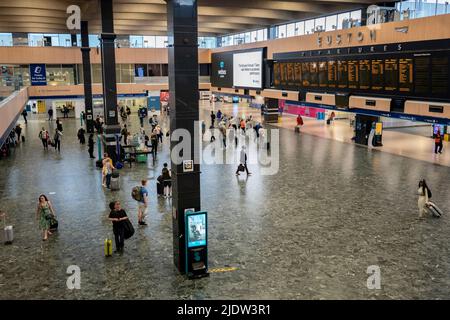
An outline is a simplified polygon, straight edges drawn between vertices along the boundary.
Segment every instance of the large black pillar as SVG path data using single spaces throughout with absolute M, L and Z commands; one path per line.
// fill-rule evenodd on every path
M 183 160 L 196 160 L 199 151 L 194 148 L 200 144 L 194 143 L 194 139 L 198 139 L 195 128 L 196 122 L 199 118 L 198 73 L 198 55 L 197 0 L 166 0 L 167 4 L 169 51 L 169 83 L 171 112 L 170 119 L 171 133 L 178 129 L 185 129 L 190 133 L 191 143 L 190 151 L 185 150 L 181 156 Z M 186 209 L 192 208 L 196 211 L 200 211 L 200 163 L 194 163 L 194 172 L 183 172 L 183 164 L 175 162 L 172 155 L 172 166 L 173 206 L 172 210 L 173 226 L 173 242 L 174 262 L 180 272 L 185 274 L 185 260 L 186 254 L 185 247 L 184 214 Z M 171 150 L 179 142 L 171 141 Z
M 94 131 L 93 106 L 92 87 L 91 69 L 90 56 L 90 51 L 88 33 L 88 21 L 81 21 L 81 33 L 82 49 L 81 47 L 82 54 L 83 70 L 84 86 L 85 108 L 85 116 L 86 128 L 88 133 L 93 133 Z
M 105 148 L 110 156 L 114 163 L 118 160 L 116 153 L 116 142 L 115 135 L 120 133 L 120 126 L 118 121 L 117 106 L 116 68 L 115 57 L 115 40 L 113 14 L 113 0 L 101 0 L 102 31 L 101 36 L 101 52 L 102 70 L 103 92 L 104 115 L 105 125 L 104 140 Z

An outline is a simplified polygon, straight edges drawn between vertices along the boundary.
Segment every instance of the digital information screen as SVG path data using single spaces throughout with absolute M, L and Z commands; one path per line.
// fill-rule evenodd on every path
M 446 95 L 448 91 L 448 75 L 449 77 L 448 68 L 448 57 L 433 57 L 431 63 L 432 61 L 432 95 Z
M 413 83 L 414 79 L 413 74 L 413 60 L 411 59 L 399 59 L 399 91 L 402 92 L 412 92 L 413 88 Z
M 383 60 L 377 59 L 373 59 L 372 62 L 371 72 L 372 78 L 372 82 L 371 89 L 374 90 L 382 90 L 384 86 L 383 77 Z
M 193 247 L 204 246 L 206 245 L 206 213 L 201 213 L 197 214 L 187 215 L 188 241 L 188 246 L 189 248 Z
M 358 61 L 354 60 L 350 60 L 349 62 L 348 60 L 348 87 L 352 89 L 358 89 L 359 87 L 359 76 Z
M 385 59 L 384 64 L 384 74 L 385 90 L 388 91 L 392 91 L 397 90 L 398 86 L 398 68 L 397 59 Z
M 287 70 L 286 63 L 280 63 L 280 82 L 283 86 L 287 85 Z
M 233 85 L 233 54 L 228 52 L 224 53 L 216 53 L 212 54 L 211 61 L 211 82 L 212 86 L 217 87 L 222 87 L 231 88 Z
M 302 67 L 302 86 L 305 87 L 309 87 L 311 82 L 311 80 L 309 68 L 309 63 L 307 62 L 303 63 L 301 63 Z
M 359 88 L 362 89 L 370 89 L 370 83 L 371 71 L 370 60 L 360 60 L 359 63 L 359 80 L 360 78 L 359 84 Z
M 295 86 L 296 83 L 294 69 L 294 63 L 290 62 L 291 63 L 287 63 L 287 75 L 288 85 L 291 86 Z
M 430 69 L 429 71 L 430 58 L 428 57 L 417 57 L 414 59 L 415 71 L 415 79 L 414 83 L 415 87 L 415 93 L 422 94 L 428 93 L 430 91 L 429 88 L 429 79 Z
M 280 84 L 280 63 L 276 62 L 278 63 L 274 63 L 273 69 L 274 85 L 275 86 L 279 86 Z
M 310 86 L 313 87 L 317 87 L 318 85 L 318 66 L 317 62 L 310 62 Z
M 336 87 L 337 79 L 337 73 L 336 62 L 334 61 L 328 61 L 328 86 L 331 87 Z
M 234 87 L 238 87 L 255 88 L 260 89 L 262 88 L 263 60 L 263 53 L 262 49 L 257 51 L 254 51 L 238 53 L 233 53 L 233 83 Z
M 337 62 L 338 86 L 340 88 L 347 88 L 348 86 L 348 66 L 347 61 L 339 61 Z
M 296 83 L 297 86 L 301 86 L 302 84 L 302 76 L 301 63 L 295 63 L 294 67 L 294 71 L 295 75 Z
M 319 87 L 326 87 L 328 86 L 327 77 L 328 79 L 327 70 L 327 62 L 321 61 L 323 62 L 319 62 L 319 83 Z

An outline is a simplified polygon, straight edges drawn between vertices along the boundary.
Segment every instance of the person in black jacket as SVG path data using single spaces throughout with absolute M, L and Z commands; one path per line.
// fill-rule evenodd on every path
M 115 253 L 123 253 L 124 246 L 125 234 L 124 220 L 128 219 L 126 212 L 122 209 L 119 201 L 114 201 L 109 204 L 111 211 L 108 219 L 112 222 L 113 226 L 113 232 L 115 237 L 116 249 Z
M 93 135 L 92 132 L 89 136 L 88 141 L 88 150 L 90 157 L 91 158 L 95 158 L 93 154 L 94 148 L 94 142 Z

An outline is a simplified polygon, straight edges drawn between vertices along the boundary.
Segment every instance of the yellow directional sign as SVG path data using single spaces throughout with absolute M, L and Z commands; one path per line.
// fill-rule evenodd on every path
M 209 269 L 208 272 L 211 273 L 217 273 L 226 272 L 235 271 L 238 269 L 235 267 L 223 267 L 225 268 L 221 268 Z

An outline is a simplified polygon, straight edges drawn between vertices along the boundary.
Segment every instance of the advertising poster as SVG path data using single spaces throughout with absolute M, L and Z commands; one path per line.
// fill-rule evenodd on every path
M 263 52 L 260 50 L 257 51 L 236 53 L 233 56 L 233 83 L 234 87 L 255 88 L 262 88 L 262 66 Z
M 206 214 L 202 213 L 204 214 L 199 214 L 189 215 L 187 219 L 188 225 L 188 247 L 206 246 Z
M 31 85 L 34 86 L 41 86 L 47 85 L 46 72 L 46 68 L 45 64 L 30 64 L 30 75 Z

